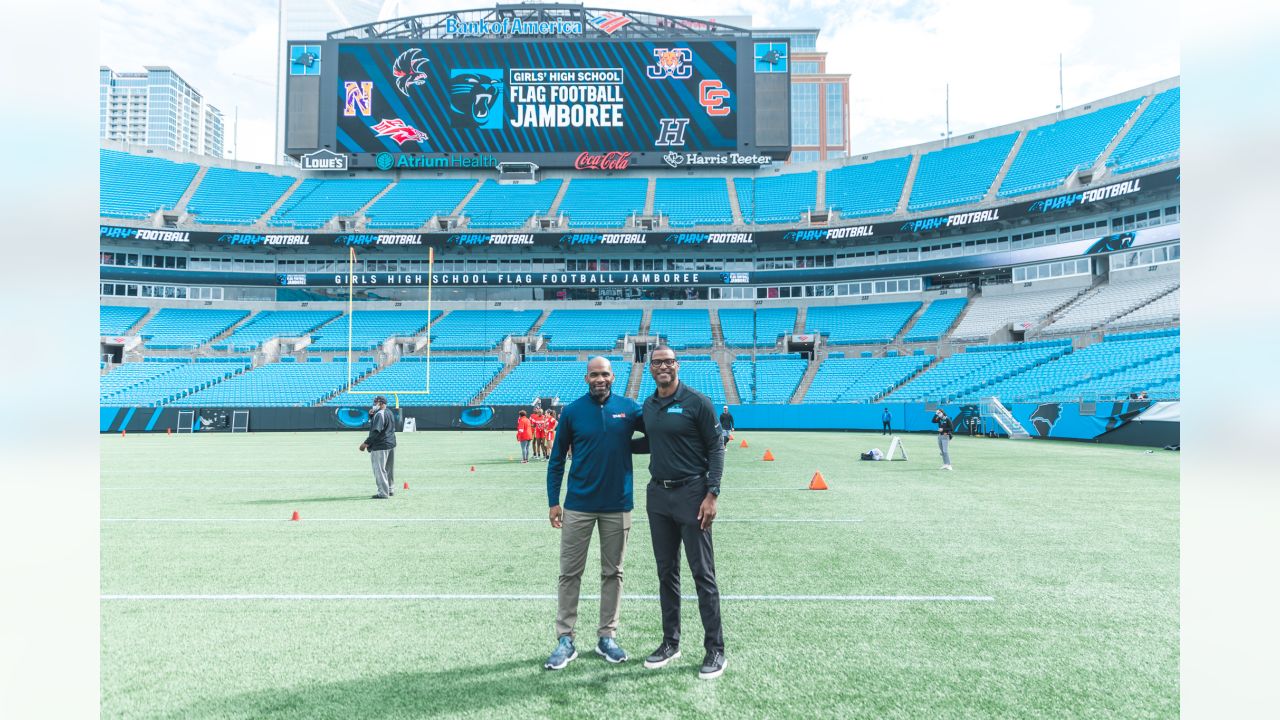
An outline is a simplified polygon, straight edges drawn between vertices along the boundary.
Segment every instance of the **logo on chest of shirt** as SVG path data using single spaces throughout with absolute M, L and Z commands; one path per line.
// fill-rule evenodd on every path
M 625 413 L 618 413 L 614 414 L 611 416 L 613 419 L 617 419 L 621 418 L 625 419 L 628 415 L 624 412 Z
M 681 405 L 675 404 L 666 410 L 667 413 L 678 414 L 683 414 L 683 409 Z

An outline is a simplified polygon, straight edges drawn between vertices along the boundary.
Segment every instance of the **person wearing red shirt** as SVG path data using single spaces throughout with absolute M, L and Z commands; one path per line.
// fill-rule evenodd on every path
M 532 424 L 526 412 L 522 409 L 519 413 L 517 421 L 517 439 L 521 448 L 522 458 L 522 463 L 526 465 L 529 461 L 530 447 L 533 436 L 533 429 Z
M 546 445 L 548 453 L 554 444 L 555 433 L 558 423 L 557 414 L 549 409 L 546 413 Z
M 531 418 L 534 434 L 533 446 L 535 458 L 546 458 L 548 454 L 546 443 L 546 434 L 547 418 L 540 408 L 535 408 Z

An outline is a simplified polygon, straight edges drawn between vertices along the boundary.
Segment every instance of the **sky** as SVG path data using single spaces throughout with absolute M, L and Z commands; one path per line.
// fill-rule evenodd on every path
M 1069 108 L 1180 74 L 1179 15 L 1175 5 L 1151 0 L 852 0 L 700 0 L 699 16 L 751 15 L 756 27 L 820 27 L 818 50 L 828 52 L 828 71 L 850 74 L 850 153 L 855 155 L 939 139 L 946 127 L 947 85 L 950 89 L 950 128 L 957 135 L 1052 113 L 1059 104 L 1059 53 L 1063 59 L 1063 99 Z M 140 71 L 144 65 L 170 65 L 225 115 L 227 157 L 270 163 L 274 141 L 277 7 L 274 0 L 230 0 L 220 3 L 162 3 L 157 0 L 103 0 L 100 6 L 100 62 L 118 71 Z M 450 9 L 482 7 L 488 3 L 429 0 L 402 0 L 384 5 L 385 16 L 403 16 Z M 648 0 L 644 2 L 590 3 L 679 15 L 688 11 L 688 1 Z M 312 0 L 319 6 L 331 5 L 334 0 Z

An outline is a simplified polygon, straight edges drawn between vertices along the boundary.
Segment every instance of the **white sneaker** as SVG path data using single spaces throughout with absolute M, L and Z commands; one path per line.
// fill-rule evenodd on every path
M 941 468 L 944 470 L 951 471 L 953 470 L 952 466 L 948 464 L 949 465 L 945 465 Z

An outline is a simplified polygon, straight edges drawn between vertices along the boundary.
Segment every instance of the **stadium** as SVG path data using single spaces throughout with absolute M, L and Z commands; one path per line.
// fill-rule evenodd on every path
M 104 140 L 101 144 L 100 313 L 102 475 L 103 713 L 115 717 L 508 717 L 581 715 L 779 717 L 1166 717 L 1178 712 L 1178 458 L 1180 381 L 1180 79 L 1166 79 L 1053 113 L 927 143 L 853 154 L 798 155 L 794 66 L 812 59 L 795 34 L 637 11 L 558 5 L 512 5 L 387 20 L 287 45 L 285 164 L 240 162 Z M 546 527 L 543 466 L 518 463 L 516 416 L 533 406 L 560 407 L 583 395 L 589 358 L 612 361 L 615 393 L 641 402 L 657 388 L 647 361 L 660 346 L 678 352 L 681 380 L 733 413 L 736 433 L 727 451 L 718 562 L 732 667 L 710 690 L 691 676 L 579 660 L 561 675 L 540 669 L 553 642 L 557 540 Z M 661 636 L 648 531 L 638 527 L 629 554 L 621 636 L 639 653 Z M 357 451 L 373 395 L 388 397 L 401 432 L 394 502 L 369 508 L 369 461 Z M 956 423 L 955 472 L 939 473 L 932 415 L 941 407 Z M 898 462 L 853 463 L 868 448 L 890 448 L 881 426 L 886 409 L 901 451 Z M 636 456 L 637 524 L 648 470 Z M 699 622 L 687 589 L 685 624 Z

